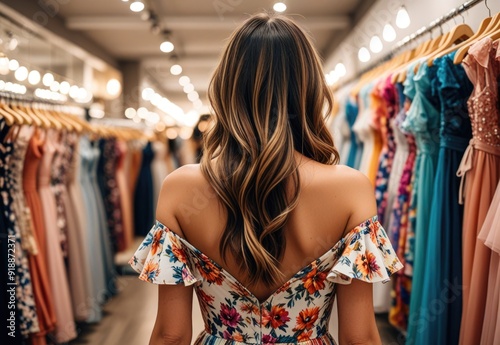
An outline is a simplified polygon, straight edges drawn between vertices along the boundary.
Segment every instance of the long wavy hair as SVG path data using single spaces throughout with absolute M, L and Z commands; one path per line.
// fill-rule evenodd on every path
M 227 211 L 227 222 L 221 239 L 220 253 L 225 262 L 229 251 L 238 261 L 240 269 L 248 273 L 251 286 L 260 281 L 275 285 L 283 276 L 278 264 L 285 251 L 284 229 L 289 215 L 297 204 L 300 191 L 298 166 L 294 158 L 294 150 L 322 164 L 337 164 L 338 154 L 325 123 L 325 117 L 330 114 L 333 102 L 332 94 L 326 84 L 320 60 L 305 32 L 291 20 L 281 15 L 257 14 L 248 19 L 232 34 L 211 80 L 208 93 L 214 116 L 214 125 L 204 138 L 205 151 L 201 163 L 201 170 L 220 198 Z

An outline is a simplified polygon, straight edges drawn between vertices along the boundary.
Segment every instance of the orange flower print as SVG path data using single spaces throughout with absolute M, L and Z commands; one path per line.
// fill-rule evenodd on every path
M 154 255 L 158 252 L 161 243 L 163 242 L 161 241 L 162 237 L 163 231 L 160 230 L 155 232 L 153 238 L 151 246 L 151 254 Z
M 262 326 L 266 327 L 270 326 L 274 329 L 287 325 L 286 324 L 290 319 L 288 316 L 288 311 L 284 308 L 280 306 L 276 305 L 271 308 L 271 312 L 264 308 L 262 312 Z
M 148 282 L 152 282 L 158 275 L 160 272 L 158 263 L 151 261 L 147 261 L 143 269 L 139 278 L 142 280 L 147 280 Z
M 214 283 L 217 285 L 222 285 L 224 278 L 219 268 L 212 263 L 205 255 L 200 255 L 201 259 L 196 260 L 195 264 L 198 270 L 205 280 L 206 280 L 210 283 Z
M 278 294 L 283 292 L 287 290 L 290 286 L 290 281 L 288 281 L 283 285 L 277 290 L 276 290 L 275 294 Z
M 236 341 L 243 342 L 244 340 L 243 335 L 242 335 L 239 333 L 234 333 L 232 336 L 233 340 Z
M 183 263 L 187 263 L 187 256 L 183 248 L 181 243 L 179 241 L 175 236 L 171 236 L 172 248 L 172 252 L 177 259 L 181 262 Z
M 245 297 L 249 297 L 250 295 L 249 291 L 241 284 L 237 282 L 231 282 L 230 285 L 232 290 L 238 294 L 239 295 Z
M 369 231 L 371 240 L 375 245 L 379 245 L 378 244 L 377 234 L 379 233 L 380 224 L 377 222 L 371 222 L 369 226 Z
M 308 308 L 303 310 L 299 312 L 299 314 L 296 319 L 297 324 L 295 328 L 293 329 L 294 331 L 309 330 L 313 327 L 318 318 L 319 311 L 319 307 L 317 306 L 313 308 Z
M 327 274 L 323 272 L 322 271 L 318 272 L 317 267 L 314 263 L 313 269 L 308 273 L 306 277 L 302 279 L 304 287 L 306 288 L 309 293 L 309 294 L 313 294 L 318 291 L 324 288 L 325 287 L 325 283 L 324 282 L 326 278 Z
M 380 269 L 376 261 L 376 258 L 374 254 L 366 250 L 365 254 L 359 254 L 356 259 L 355 262 L 357 268 L 361 274 L 371 280 L 374 274 L 381 276 Z
M 209 304 L 213 303 L 215 297 L 204 292 L 204 291 L 200 289 L 196 291 L 198 292 L 198 297 L 200 297 L 200 301 L 201 300 L 206 303 Z
M 248 303 L 242 303 L 240 306 L 240 310 L 249 314 L 259 315 L 259 310 L 257 306 L 251 302 L 246 302 Z
M 310 338 L 312 334 L 313 331 L 311 330 L 307 331 L 309 332 L 304 332 L 300 334 L 297 338 L 297 341 L 303 341 L 310 340 Z

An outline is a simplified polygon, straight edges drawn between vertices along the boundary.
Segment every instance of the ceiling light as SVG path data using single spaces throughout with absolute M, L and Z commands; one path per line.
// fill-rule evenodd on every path
M 173 51 L 174 50 L 174 46 L 173 43 L 167 40 L 168 41 L 164 41 L 160 46 L 160 50 L 165 53 L 169 53 Z
M 47 73 L 43 76 L 42 81 L 44 86 L 50 87 L 50 86 L 54 81 L 54 77 L 51 73 Z
M 383 31 L 383 37 L 386 42 L 391 42 L 395 40 L 396 38 L 396 32 L 392 25 L 388 23 L 388 24 L 385 25 Z
M 326 73 L 325 76 L 325 78 L 327 85 L 332 86 L 334 83 L 332 76 L 328 73 Z
M 362 47 L 358 52 L 358 59 L 362 62 L 366 62 L 370 60 L 371 56 L 367 48 L 366 47 Z
M 190 81 L 189 77 L 185 76 L 183 76 L 179 78 L 179 84 L 182 86 L 184 86 L 190 83 Z
M 4 54 L 2 57 L 0 52 L 0 75 L 7 75 L 9 72 L 9 60 Z
M 60 85 L 59 82 L 55 81 L 50 85 L 50 90 L 54 92 L 58 92 L 59 90 Z M 85 98 L 86 96 L 85 94 L 85 97 L 81 97 L 81 98 Z
M 133 108 L 127 108 L 125 111 L 125 117 L 131 119 L 135 117 L 137 113 L 135 109 Z
M 344 64 L 342 63 L 337 63 L 335 67 L 335 71 L 339 77 L 342 77 L 346 75 L 346 68 Z
M 171 66 L 170 71 L 172 75 L 178 75 L 182 73 L 182 67 L 178 64 L 174 64 L 176 65 Z
M 144 88 L 142 92 L 142 96 L 143 100 L 147 101 L 151 100 L 154 95 L 155 95 L 155 91 L 151 88 Z
M 185 93 L 189 93 L 193 91 L 194 91 L 194 85 L 190 83 L 186 85 L 185 85 L 183 89 Z
M 286 4 L 285 4 L 282 2 L 279 2 L 275 3 L 273 7 L 274 11 L 279 12 L 284 12 L 287 8 Z
M 119 81 L 116 79 L 110 79 L 107 83 L 106 87 L 107 93 L 111 96 L 116 96 L 120 93 L 121 89 L 121 85 Z
M 195 91 L 191 91 L 193 92 L 189 92 L 187 98 L 188 96 L 188 99 L 192 102 L 193 102 L 198 99 L 199 99 L 199 94 Z
M 21 81 L 25 81 L 28 76 L 28 70 L 26 67 L 22 66 L 15 71 L 15 76 L 16 80 Z
M 60 92 L 65 95 L 69 93 L 70 89 L 70 84 L 66 81 L 64 81 L 60 83 Z
M 147 108 L 143 107 L 141 107 L 137 109 L 137 116 L 141 119 L 145 119 L 147 116 L 149 112 Z
M 134 0 L 130 5 L 130 10 L 134 12 L 141 12 L 145 7 L 144 3 L 142 1 L 138 0 Z
M 15 50 L 18 46 L 19 43 L 17 39 L 13 37 L 14 38 L 11 38 L 9 42 L 8 47 L 11 51 Z
M 19 68 L 19 64 L 17 60 L 13 59 L 9 61 L 9 69 L 12 71 L 14 71 L 18 69 Z
M 158 132 L 162 132 L 164 131 L 166 127 L 165 123 L 161 122 L 158 122 L 155 126 L 155 130 Z
M 74 85 L 70 87 L 70 91 L 69 92 L 70 97 L 75 99 L 76 98 L 78 97 L 79 87 L 76 85 Z M 45 79 L 45 76 L 44 77 Z M 45 86 L 45 83 L 44 84 Z
M 396 19 L 396 24 L 398 27 L 403 29 L 408 27 L 410 24 L 410 18 L 408 13 L 404 5 L 402 5 L 398 11 Z
M 130 0 L 120 0 L 123 2 L 128 2 Z
M 370 41 L 370 50 L 374 53 L 378 53 L 382 51 L 383 47 L 382 41 L 381 40 L 378 35 L 376 35 L 372 37 Z
M 36 70 L 32 70 L 31 72 L 30 70 L 28 77 L 28 81 L 31 85 L 35 85 L 39 83 L 41 79 L 41 77 L 40 73 Z

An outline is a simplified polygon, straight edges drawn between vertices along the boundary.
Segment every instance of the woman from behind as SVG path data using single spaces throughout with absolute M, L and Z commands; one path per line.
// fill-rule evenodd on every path
M 338 164 L 338 154 L 325 124 L 325 117 L 332 109 L 332 96 L 325 82 L 320 60 L 305 33 L 290 19 L 278 15 L 258 14 L 250 18 L 233 33 L 212 78 L 209 91 L 214 123 L 205 138 L 204 154 L 200 164 L 184 166 L 170 174 L 164 181 L 157 209 L 157 221 L 130 262 L 142 280 L 159 284 L 158 314 L 149 344 L 190 344 L 192 337 L 192 292 L 196 291 L 206 328 L 196 339 L 196 344 L 335 344 L 328 327 L 333 301 L 338 298 L 339 344 L 381 344 L 374 318 L 371 282 L 389 281 L 389 276 L 402 267 L 377 219 L 373 187 L 363 174 Z

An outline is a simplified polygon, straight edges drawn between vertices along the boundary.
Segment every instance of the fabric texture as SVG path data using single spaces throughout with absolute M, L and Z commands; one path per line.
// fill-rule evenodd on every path
M 227 340 L 224 344 L 297 343 L 306 344 L 335 344 L 328 331 L 328 324 L 335 293 L 335 284 L 348 284 L 354 279 L 370 282 L 386 282 L 390 280 L 390 275 L 402 268 L 384 230 L 375 216 L 356 227 L 348 233 L 328 251 L 298 272 L 264 301 L 260 302 L 250 291 L 223 268 L 185 240 L 157 221 L 144 240 L 130 261 L 132 268 L 140 273 L 139 279 L 157 284 L 175 284 L 194 285 L 200 304 L 205 323 L 205 329 L 198 337 L 196 344 L 217 344 Z

